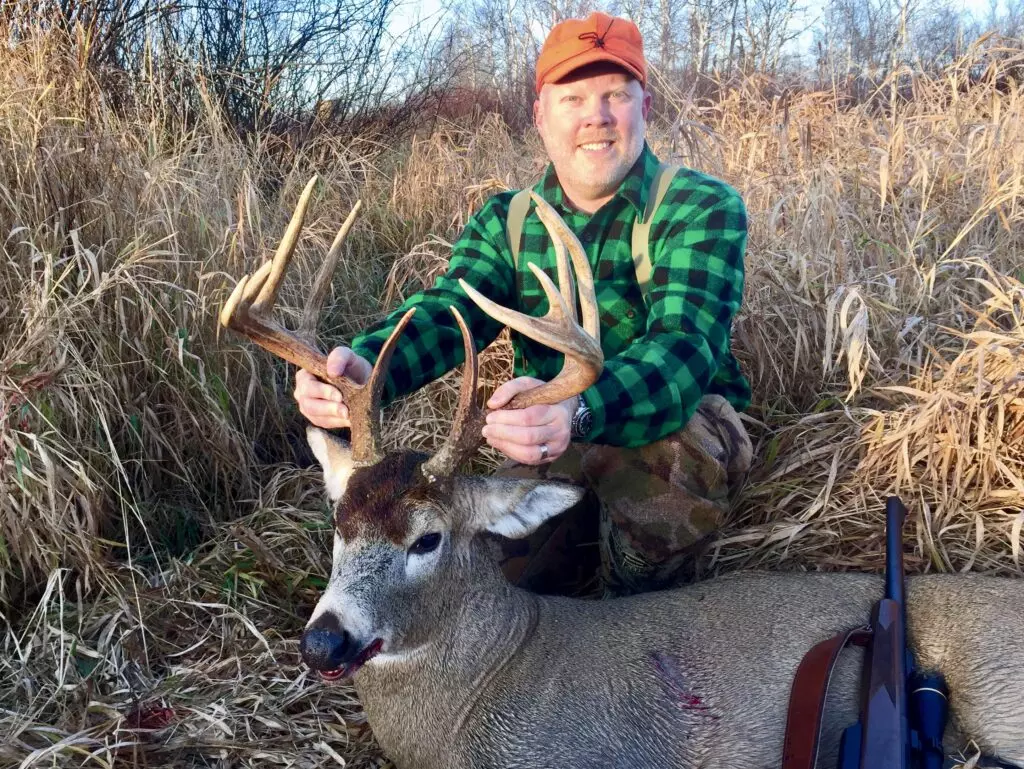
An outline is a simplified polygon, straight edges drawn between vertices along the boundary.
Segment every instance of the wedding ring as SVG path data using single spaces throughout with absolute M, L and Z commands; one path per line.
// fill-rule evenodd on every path
M 547 459 L 549 452 L 548 445 L 545 443 L 541 443 L 540 448 L 541 455 L 540 458 L 542 462 Z

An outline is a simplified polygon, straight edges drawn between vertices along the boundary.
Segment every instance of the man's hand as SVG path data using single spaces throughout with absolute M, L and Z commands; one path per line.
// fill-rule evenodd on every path
M 543 381 L 530 377 L 520 377 L 509 381 L 497 388 L 487 403 L 487 407 L 495 410 L 488 414 L 482 433 L 488 444 L 512 459 L 523 464 L 535 465 L 553 461 L 565 452 L 570 442 L 571 419 L 575 412 L 579 401 L 578 395 L 555 405 L 537 405 L 522 409 L 502 409 L 514 395 L 541 385 Z
M 348 408 L 344 401 L 342 394 L 337 388 L 323 382 L 304 369 L 300 369 L 296 374 L 296 387 L 294 393 L 300 412 L 314 425 L 325 429 L 344 428 L 351 427 Z M 346 347 L 337 347 L 330 352 L 327 361 L 328 374 L 335 377 L 344 375 L 358 384 L 365 384 L 373 368 L 366 360 Z

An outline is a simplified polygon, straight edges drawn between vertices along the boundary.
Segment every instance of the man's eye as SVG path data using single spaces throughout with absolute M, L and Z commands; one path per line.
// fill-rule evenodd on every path
M 415 541 L 408 551 L 411 554 L 419 555 L 428 553 L 433 551 L 439 546 L 442 536 L 440 533 L 429 533 L 422 536 Z

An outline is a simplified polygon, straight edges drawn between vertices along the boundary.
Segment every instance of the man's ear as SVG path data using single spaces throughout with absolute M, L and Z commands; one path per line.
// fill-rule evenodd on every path
M 487 531 L 511 538 L 520 538 L 528 535 L 549 519 L 567 510 L 582 499 L 585 489 L 568 484 L 546 481 L 492 478 L 467 478 L 462 481 L 470 499 L 464 500 L 472 514 L 471 528 L 476 531 Z
M 335 502 L 343 496 L 349 480 L 354 469 L 350 446 L 337 438 L 314 426 L 307 426 L 307 442 L 324 471 L 324 479 L 329 498 Z

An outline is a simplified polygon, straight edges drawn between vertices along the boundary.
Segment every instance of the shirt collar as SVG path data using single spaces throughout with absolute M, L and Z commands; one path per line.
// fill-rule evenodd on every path
M 639 217 L 645 212 L 650 188 L 660 164 L 658 159 L 645 141 L 641 155 L 627 174 L 616 193 L 616 196 L 624 199 L 634 206 Z M 560 213 L 564 214 L 573 212 L 566 203 L 563 190 L 558 180 L 553 164 L 549 163 L 543 176 L 533 189 Z

